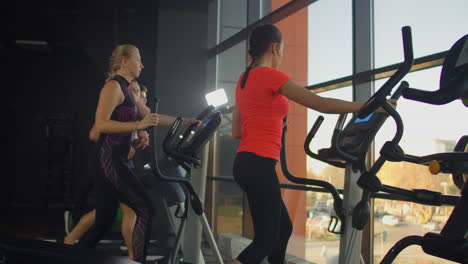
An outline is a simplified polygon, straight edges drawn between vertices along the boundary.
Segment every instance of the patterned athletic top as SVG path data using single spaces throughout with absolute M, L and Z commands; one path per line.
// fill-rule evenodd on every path
M 130 90 L 128 89 L 129 83 L 125 78 L 119 75 L 115 75 L 112 79 L 118 82 L 125 97 L 123 103 L 117 106 L 112 113 L 110 119 L 112 120 L 124 122 L 134 122 L 138 121 L 138 109 L 136 103 L 132 94 Z M 130 145 L 132 140 L 132 132 L 123 133 L 102 134 L 99 140 L 100 146 L 106 150 L 106 152 L 110 151 L 115 153 L 117 151 L 121 156 L 126 158 L 130 149 Z

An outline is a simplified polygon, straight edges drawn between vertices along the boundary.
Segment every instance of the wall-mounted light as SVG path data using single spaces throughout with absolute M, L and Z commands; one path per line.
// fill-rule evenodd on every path
M 219 88 L 221 89 L 218 89 L 205 95 L 208 105 L 213 105 L 215 108 L 223 105 L 227 103 L 228 103 L 228 99 L 224 89 L 223 88 Z

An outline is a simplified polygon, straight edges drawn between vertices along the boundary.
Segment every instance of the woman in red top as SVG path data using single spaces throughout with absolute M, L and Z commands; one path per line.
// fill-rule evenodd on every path
M 279 183 L 275 169 L 280 154 L 283 120 L 289 109 L 288 99 L 298 103 L 308 108 L 324 113 L 357 113 L 363 104 L 335 99 L 322 97 L 293 82 L 290 77 L 278 70 L 283 56 L 283 44 L 281 33 L 274 25 L 266 24 L 255 28 L 250 35 L 249 44 L 249 54 L 251 58 L 251 64 L 240 77 L 236 89 L 236 103 L 233 114 L 232 131 L 233 137 L 242 139 L 233 166 L 234 178 L 242 190 L 246 192 L 252 216 L 255 235 L 253 241 L 237 258 L 233 263 L 260 263 L 267 255 L 269 263 L 276 264 L 284 263 L 287 244 L 292 231 L 292 225 L 287 210 L 281 197 Z

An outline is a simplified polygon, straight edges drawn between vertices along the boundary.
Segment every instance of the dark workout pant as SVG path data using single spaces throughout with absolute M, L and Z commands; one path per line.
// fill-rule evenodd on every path
M 288 241 L 292 232 L 292 224 L 281 196 L 278 178 L 275 170 L 276 160 L 258 156 L 252 153 L 246 152 L 239 152 L 235 158 L 233 171 L 235 180 L 246 194 L 251 212 L 255 232 L 253 242 L 245 249 L 240 254 L 237 258 L 242 264 L 255 264 L 260 263 L 267 255 L 269 263 L 276 264 L 283 264 L 284 262 Z
M 137 216 L 132 237 L 133 259 L 138 262 L 145 263 L 146 259 L 146 254 L 151 232 L 151 223 L 154 212 L 149 199 L 143 186 L 128 166 L 127 160 L 114 153 L 106 158 L 101 157 L 101 162 L 102 166 L 101 171 L 96 177 L 96 216 L 95 223 L 82 238 L 78 244 L 82 247 L 93 248 L 111 227 L 115 219 L 117 210 L 120 202 L 124 203 L 134 210 Z

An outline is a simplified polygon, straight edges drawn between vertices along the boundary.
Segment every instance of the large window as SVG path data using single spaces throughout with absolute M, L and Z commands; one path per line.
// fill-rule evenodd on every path
M 242 235 L 242 228 L 243 220 L 242 222 L 243 212 L 243 199 L 242 190 L 235 183 L 227 182 L 215 182 L 215 187 L 217 198 L 215 202 L 216 209 L 216 218 L 217 222 L 216 224 L 218 233 L 228 233 Z
M 329 0 L 325 1 L 319 1 L 313 4 L 308 7 L 309 14 L 308 19 L 308 83 L 310 85 L 335 79 L 346 76 L 352 75 L 352 14 L 351 5 L 352 1 Z
M 331 220 L 330 216 L 335 214 L 333 207 L 333 198 L 329 193 L 311 192 L 307 192 L 306 223 L 306 259 L 315 263 L 325 263 L 327 257 L 334 256 L 338 256 L 339 252 L 340 236 L 332 233 L 328 232 L 328 226 Z M 337 188 L 344 188 L 345 170 L 328 164 L 309 157 L 307 158 L 307 174 L 308 178 L 323 180 L 331 183 Z M 326 114 L 322 114 L 312 110 L 308 110 L 308 131 L 320 114 L 325 118 L 310 146 L 312 151 L 316 153 L 320 149 L 331 147 L 331 137 L 339 115 Z M 343 99 L 344 100 L 352 100 L 352 87 L 344 87 L 345 88 L 320 93 L 320 96 Z
M 410 1 L 402 0 L 374 0 L 375 62 L 376 69 L 377 68 L 391 64 L 398 63 L 403 60 L 401 36 L 401 27 L 406 26 L 411 26 L 412 30 L 414 51 L 415 57 L 420 57 L 447 50 L 454 44 L 456 40 L 467 34 L 468 20 L 466 13 L 468 9 L 468 1 L 464 0 L 451 0 L 447 1 L 433 0 L 414 0 Z
M 403 57 L 401 39 L 401 27 L 408 25 L 412 28 L 414 54 L 416 58 L 448 50 L 458 39 L 467 33 L 468 17 L 465 13 L 468 7 L 468 2 L 461 0 L 454 0 L 443 2 L 435 0 L 425 1 L 395 1 L 375 0 L 375 67 L 379 68 L 387 65 L 401 62 Z M 457 140 L 468 132 L 468 123 L 463 121 L 468 117 L 467 109 L 458 101 L 445 105 L 437 106 L 401 99 L 397 109 L 403 119 L 405 130 L 400 145 L 408 154 L 418 155 L 428 155 L 434 153 L 452 151 Z M 374 241 L 374 259 L 377 263 L 393 244 L 403 237 L 409 235 L 422 235 L 427 232 L 439 232 L 452 210 L 452 207 L 434 207 L 399 201 L 375 200 Z M 404 188 L 423 188 L 448 194 L 458 195 L 459 191 L 454 185 L 450 174 L 431 175 L 426 167 L 404 162 L 399 163 L 386 163 L 378 175 L 383 183 Z M 411 87 L 429 91 L 438 89 L 441 66 L 412 73 L 405 77 Z M 422 252 L 420 247 L 412 246 L 402 252 L 397 259 L 396 263 L 454 263 L 438 258 L 432 257 Z M 380 150 L 383 143 L 393 137 L 395 130 L 394 124 L 390 119 L 382 128 L 375 141 L 376 153 Z M 376 89 L 382 85 L 385 80 L 376 81 Z
M 240 31 L 247 26 L 247 0 L 221 0 L 223 1 L 218 1 L 220 10 L 220 16 L 219 18 L 220 26 L 219 25 L 220 43 Z
M 242 192 L 234 182 L 220 182 L 214 184 L 215 209 L 217 222 L 216 224 L 218 232 L 223 233 L 229 233 L 242 234 L 242 208 L 243 196 Z M 232 106 L 235 102 L 235 90 L 238 76 L 245 70 L 246 50 L 245 41 L 243 41 L 233 47 L 218 55 L 217 80 L 217 89 L 224 88 L 228 97 L 228 104 Z M 232 119 L 232 114 L 225 114 L 216 136 L 216 140 L 217 144 L 214 158 L 215 162 L 215 176 L 232 178 L 232 166 L 239 142 L 237 139 L 233 139 L 231 135 Z
M 373 59 L 375 69 L 399 63 L 403 60 L 401 28 L 406 25 L 411 26 L 415 59 L 448 50 L 454 42 L 467 33 L 468 17 L 465 13 L 468 8 L 468 2 L 464 0 L 430 1 L 417 0 L 411 1 L 398 0 L 350 1 L 328 0 L 315 2 L 275 22 L 282 30 L 285 43 L 285 57 L 281 69 L 302 85 L 312 85 L 320 91 L 335 87 L 341 88 L 320 92 L 321 96 L 352 101 L 354 95 L 361 96 L 361 90 L 353 91 L 350 80 L 357 81 L 353 75 L 353 39 L 353 35 L 363 31 L 361 22 L 369 21 L 373 30 L 374 42 L 369 44 L 369 58 Z M 400 99 L 397 110 L 402 116 L 405 127 L 404 135 L 400 145 L 408 154 L 425 155 L 440 152 L 452 151 L 457 140 L 468 132 L 467 109 L 458 101 L 442 106 L 436 106 Z M 340 237 L 326 231 L 333 209 L 331 194 L 316 192 L 304 192 L 282 188 L 282 194 L 294 225 L 294 230 L 288 248 L 288 253 L 316 263 L 325 263 L 338 254 Z M 429 231 L 439 232 L 453 207 L 430 207 L 402 201 L 376 199 L 374 210 L 374 261 L 378 262 L 395 242 L 407 235 L 421 235 Z M 288 121 L 297 125 L 288 127 L 288 135 L 295 135 L 287 144 L 290 164 L 297 176 L 325 180 L 340 188 L 344 187 L 345 171 L 304 156 L 302 148 L 304 130 L 308 131 L 320 114 L 309 109 L 305 115 L 293 103 Z M 284 0 L 219 0 L 219 42 L 225 40 L 249 26 L 257 19 L 268 15 L 267 9 L 280 10 L 281 6 L 292 2 Z M 397 163 L 387 162 L 377 175 L 383 183 L 409 189 L 424 188 L 454 195 L 460 194 L 448 174 L 431 175 L 426 167 L 403 162 Z M 218 226 L 218 232 L 242 233 L 242 225 L 235 224 L 242 221 L 243 201 L 242 192 L 235 184 L 227 182 L 219 183 L 215 185 Z M 234 94 L 237 78 L 246 66 L 246 44 L 245 39 L 230 47 L 232 43 L 238 41 L 233 38 L 225 43 L 229 48 L 217 55 L 218 60 L 216 86 L 227 90 L 230 104 L 234 103 Z M 230 138 L 231 118 L 229 113 L 224 120 L 217 136 L 216 159 L 216 176 L 232 177 L 232 164 L 238 142 Z M 435 90 L 439 88 L 440 66 L 413 72 L 405 77 L 412 87 L 425 90 Z M 338 115 L 324 115 L 325 119 L 310 145 L 313 151 L 329 147 Z M 452 263 L 425 254 L 417 247 L 411 247 L 402 252 L 396 263 Z M 375 138 L 375 152 L 377 156 L 382 145 L 393 137 L 396 128 L 390 117 Z M 362 5 L 368 3 L 374 15 L 362 20 L 353 19 L 353 1 L 356 8 L 368 9 Z M 379 89 L 386 79 L 375 81 L 375 90 Z M 298 120 L 306 120 L 307 127 L 298 126 Z M 329 87 L 319 87 L 325 81 Z M 236 38 L 242 39 L 239 33 Z M 372 65 L 371 61 L 364 64 Z

